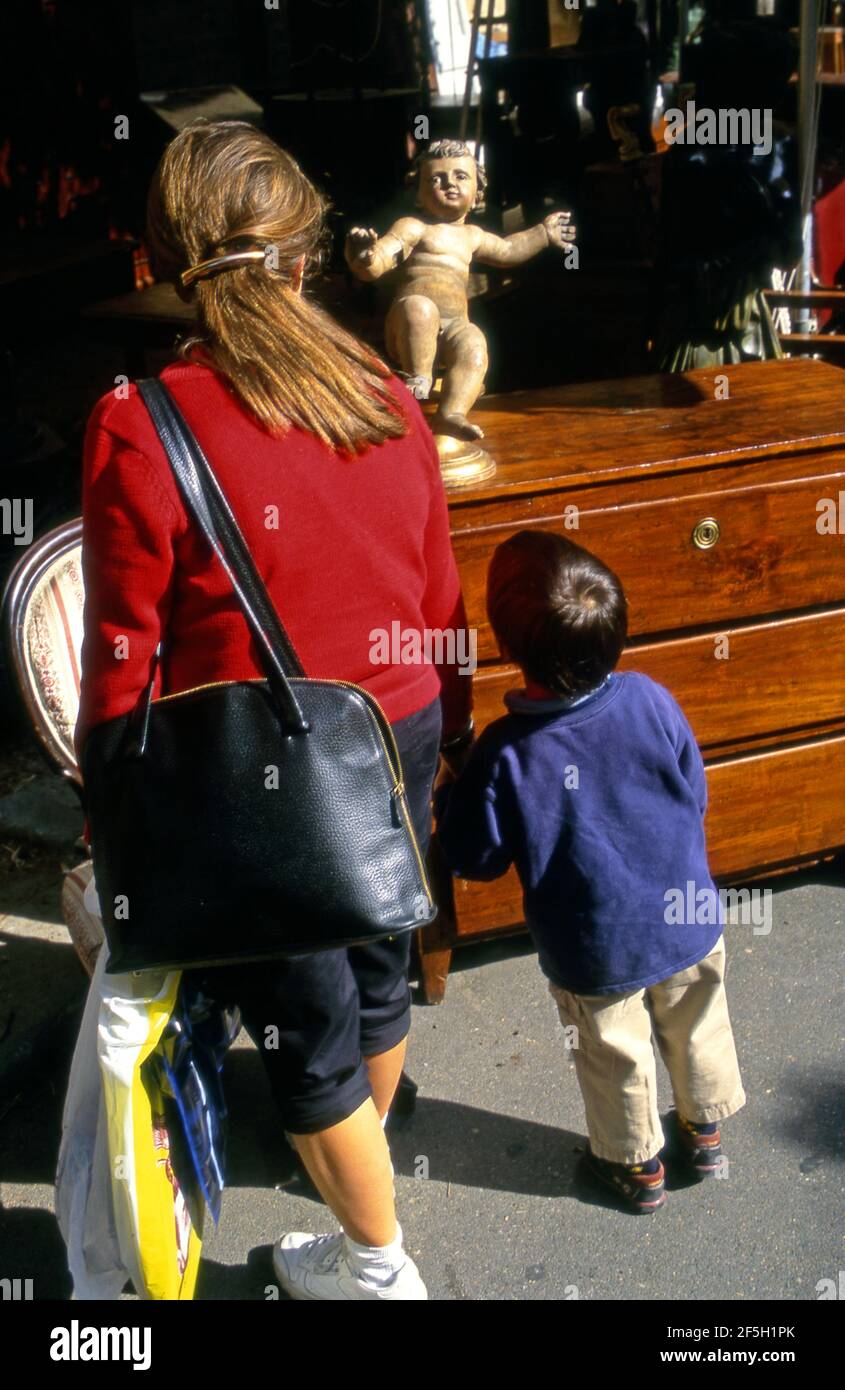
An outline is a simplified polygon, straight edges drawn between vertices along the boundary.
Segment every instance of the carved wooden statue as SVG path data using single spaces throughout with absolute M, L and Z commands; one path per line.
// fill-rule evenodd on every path
M 354 228 L 348 234 L 345 251 L 348 266 L 357 277 L 370 282 L 396 267 L 401 267 L 394 298 L 385 322 L 386 348 L 404 372 L 408 386 L 420 400 L 429 398 L 437 365 L 443 370 L 443 382 L 437 411 L 430 422 L 433 433 L 464 440 L 478 440 L 484 432 L 467 417 L 481 393 L 488 361 L 486 342 L 481 330 L 469 321 L 466 297 L 471 260 L 502 267 L 520 265 L 551 244 L 563 250 L 576 239 L 570 212 L 553 212 L 537 226 L 503 238 L 466 223 L 468 215 L 483 206 L 484 172 L 464 143 L 440 139 L 418 156 L 407 182 L 416 189 L 420 215 L 401 217 L 381 239 L 374 229 Z

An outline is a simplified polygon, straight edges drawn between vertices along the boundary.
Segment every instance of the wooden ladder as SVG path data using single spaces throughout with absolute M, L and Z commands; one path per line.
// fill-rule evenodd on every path
M 466 141 L 469 125 L 473 81 L 479 70 L 479 60 L 477 55 L 478 37 L 481 30 L 485 30 L 484 59 L 489 58 L 494 24 L 507 26 L 507 11 L 503 17 L 495 17 L 497 0 L 486 0 L 486 12 L 482 13 L 485 8 L 485 0 L 474 0 L 474 4 L 471 25 L 467 73 L 459 130 L 460 141 Z M 476 116 L 475 143 L 477 152 L 481 140 L 482 124 L 482 104 L 479 100 Z
M 845 366 L 845 333 L 827 333 L 823 330 L 815 333 L 801 332 L 778 333 L 778 338 L 785 351 L 792 356 L 818 356 L 834 365 Z M 770 309 L 782 307 L 789 309 L 793 315 L 798 310 L 828 310 L 845 312 L 845 289 L 819 287 L 810 291 L 792 290 L 763 290 Z

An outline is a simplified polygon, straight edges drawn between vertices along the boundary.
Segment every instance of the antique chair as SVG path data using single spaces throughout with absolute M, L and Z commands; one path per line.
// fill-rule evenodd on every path
M 10 574 L 3 597 L 3 620 L 12 668 L 33 729 L 50 764 L 80 792 L 82 783 L 72 740 L 79 707 L 80 662 L 84 592 L 81 568 L 82 519 L 74 519 L 53 529 L 28 548 Z M 61 898 L 62 915 L 78 955 L 89 976 L 104 938 L 93 883 L 93 864 L 89 858 L 65 872 Z

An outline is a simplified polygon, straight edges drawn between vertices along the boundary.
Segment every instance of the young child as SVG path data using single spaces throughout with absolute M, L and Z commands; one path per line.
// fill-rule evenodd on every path
M 713 1173 L 722 1159 L 718 1123 L 745 1104 L 724 988 L 725 960 L 721 904 L 708 869 L 703 823 L 707 788 L 701 754 L 680 707 L 668 692 L 642 673 L 614 673 L 627 633 L 627 604 L 618 578 L 590 552 L 549 531 L 521 531 L 495 550 L 488 577 L 488 614 L 504 657 L 520 666 L 526 686 L 505 696 L 508 713 L 483 731 L 456 780 L 444 780 L 435 797 L 439 840 L 454 874 L 470 879 L 493 880 L 514 864 L 523 886 L 525 914 L 564 1027 L 575 1026 L 573 1055 L 586 1112 L 589 1168 L 638 1212 L 654 1211 L 666 1201 L 653 1039 L 671 1077 L 680 1147 L 695 1175 Z M 678 922 L 677 902 L 710 902 L 713 910 L 691 914 L 699 920 Z

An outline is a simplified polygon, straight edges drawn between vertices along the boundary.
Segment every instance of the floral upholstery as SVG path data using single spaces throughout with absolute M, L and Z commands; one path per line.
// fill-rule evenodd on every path
M 18 636 L 18 677 L 39 738 L 62 771 L 79 780 L 73 738 L 79 707 L 80 681 L 80 659 L 83 630 L 84 585 L 82 577 L 80 544 L 68 547 L 59 530 L 56 534 L 56 554 L 47 553 L 36 560 L 37 570 L 23 600 L 23 613 L 10 615 Z M 91 976 L 104 936 L 93 876 L 93 864 L 90 858 L 65 872 L 61 896 L 62 915 L 82 965 Z
M 28 600 L 24 617 L 22 651 L 31 694 L 47 728 L 71 762 L 75 764 L 73 735 L 79 707 L 81 646 L 84 591 L 81 569 L 81 548 L 77 546 L 61 555 L 45 568 Z

